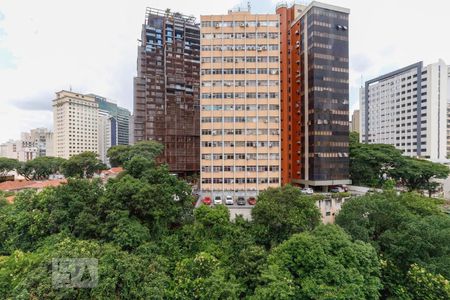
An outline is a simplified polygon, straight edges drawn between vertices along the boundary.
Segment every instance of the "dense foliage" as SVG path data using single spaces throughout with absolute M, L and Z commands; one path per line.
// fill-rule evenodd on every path
M 19 169 L 20 164 L 17 159 L 12 159 L 8 158 L 0 157 L 0 176 L 2 176 L 6 175 L 10 172 L 16 170 L 18 167 Z
M 0 295 L 7 299 L 225 299 L 374 299 L 391 297 L 406 299 L 448 299 L 449 257 L 449 217 L 442 214 L 437 204 L 416 194 L 406 194 L 399 197 L 393 194 L 377 194 L 348 201 L 338 219 L 339 225 L 320 225 L 320 216 L 313 197 L 302 195 L 297 188 L 290 186 L 266 191 L 260 195 L 252 213 L 253 221 L 247 221 L 238 216 L 232 223 L 228 208 L 223 205 L 194 207 L 190 185 L 170 174 L 166 166 L 156 164 L 152 159 L 158 156 L 159 146 L 136 152 L 122 161 L 125 171 L 103 185 L 99 180 L 75 178 L 69 180 L 67 184 L 40 192 L 26 191 L 17 195 L 14 204 L 8 204 L 0 198 Z M 52 262 L 54 258 L 98 258 L 98 285 L 93 288 L 54 288 L 52 281 Z M 85 177 L 88 171 L 83 171 L 78 177 Z
M 272 291 L 277 291 L 289 298 L 303 296 L 312 298 L 337 292 L 343 299 L 372 294 L 375 299 L 380 287 L 378 258 L 373 247 L 363 242 L 352 242 L 342 230 L 332 225 L 320 227 L 318 211 L 312 198 L 302 195 L 293 187 L 269 190 L 261 195 L 255 208 L 253 222 L 238 217 L 231 223 L 228 208 L 221 205 L 213 207 L 201 206 L 194 210 L 190 187 L 187 183 L 169 174 L 167 167 L 159 166 L 139 154 L 126 161 L 124 172 L 104 185 L 100 181 L 83 179 L 70 179 L 66 185 L 47 189 L 40 193 L 29 191 L 18 194 L 13 205 L 0 204 L 0 256 L 0 294 L 6 298 L 127 299 L 265 299 L 271 295 L 276 299 L 281 298 Z M 52 258 L 93 257 L 98 259 L 99 284 L 91 289 L 55 289 L 52 285 Z M 324 264 L 310 269 L 317 261 Z M 288 260 L 291 255 L 296 257 L 294 261 Z M 283 280 L 285 275 L 290 277 L 288 281 Z
M 120 145 L 111 147 L 107 152 L 107 154 L 110 164 L 114 167 L 121 166 L 134 157 L 139 155 L 151 161 L 155 160 L 158 156 L 162 154 L 164 148 L 162 144 L 154 141 L 142 141 L 132 145 Z
M 66 177 L 81 178 L 93 178 L 94 173 L 107 169 L 106 165 L 101 162 L 98 158 L 97 154 L 88 151 L 75 155 L 71 157 L 62 164 L 63 173 Z
M 448 177 L 450 173 L 450 169 L 445 165 L 424 160 L 402 156 L 402 151 L 398 150 L 393 145 L 377 144 L 367 144 L 359 142 L 359 137 L 357 133 L 350 134 L 350 174 L 354 185 L 358 185 L 374 187 L 383 187 L 389 177 L 407 187 L 410 191 L 417 190 L 424 190 L 428 191 L 430 197 L 440 186 L 434 179 L 444 179 Z
M 345 203 L 336 220 L 337 224 L 344 228 L 354 239 L 370 243 L 377 251 L 379 256 L 382 260 L 382 279 L 384 287 L 383 296 L 404 299 L 426 299 L 415 296 L 430 289 L 428 299 L 450 299 L 450 287 L 448 281 L 450 277 L 450 217 L 442 212 L 437 201 L 414 194 L 407 193 L 399 195 L 393 192 L 385 192 L 357 198 Z M 448 290 L 445 298 L 433 297 L 431 286 L 426 288 L 425 278 L 437 293 L 442 295 L 443 291 Z
M 66 160 L 62 158 L 52 157 L 38 157 L 34 159 L 26 162 L 21 163 L 17 170 L 19 174 L 26 178 L 28 180 L 43 180 L 48 179 L 50 175 L 64 172 L 63 171 L 63 165 Z

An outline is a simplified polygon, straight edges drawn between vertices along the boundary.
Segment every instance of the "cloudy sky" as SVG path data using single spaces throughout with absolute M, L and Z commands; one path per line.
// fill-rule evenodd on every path
M 71 88 L 82 93 L 95 93 L 114 100 L 120 105 L 132 109 L 132 79 L 136 72 L 136 49 L 146 6 L 164 9 L 168 7 L 188 15 L 221 14 L 243 1 L 236 0 L 79 0 L 0 0 L 0 142 L 19 138 L 21 132 L 37 127 L 52 127 L 51 101 L 56 91 Z M 362 78 L 368 79 L 403 66 L 422 60 L 427 64 L 434 62 L 441 58 L 450 64 L 450 39 L 448 33 L 449 24 L 450 2 L 439 0 L 380 0 L 376 1 L 356 0 L 323 0 L 328 3 L 350 8 L 350 67 L 351 111 L 358 106 L 358 89 Z M 270 0 L 252 0 L 252 11 L 260 13 L 273 12 L 278 1 Z

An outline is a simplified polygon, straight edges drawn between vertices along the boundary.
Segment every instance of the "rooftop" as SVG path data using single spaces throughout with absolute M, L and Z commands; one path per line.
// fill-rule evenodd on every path
M 35 181 L 30 181 L 22 180 L 8 181 L 0 183 L 0 190 L 5 191 L 18 191 L 26 189 L 37 189 L 39 190 L 48 187 L 55 187 L 67 182 L 65 179 L 61 179 L 63 180 L 57 180 Z

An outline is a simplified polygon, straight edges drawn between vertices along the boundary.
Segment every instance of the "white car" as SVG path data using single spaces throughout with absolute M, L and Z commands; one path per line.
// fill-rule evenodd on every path
M 227 195 L 225 199 L 225 204 L 228 205 L 233 205 L 234 203 L 233 197 L 229 195 Z
M 222 200 L 221 196 L 216 196 L 214 199 L 214 205 L 219 205 L 223 203 Z
M 308 188 L 306 187 L 302 189 L 301 188 L 301 193 L 305 194 L 310 195 L 314 194 L 314 190 L 312 188 Z

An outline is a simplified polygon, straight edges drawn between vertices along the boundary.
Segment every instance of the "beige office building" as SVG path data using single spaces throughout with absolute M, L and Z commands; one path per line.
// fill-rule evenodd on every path
M 350 130 L 351 132 L 355 132 L 359 133 L 360 131 L 360 110 L 354 110 L 352 115 L 351 126 Z
M 280 131 L 279 42 L 279 16 L 275 14 L 252 14 L 246 11 L 229 11 L 228 15 L 215 15 L 201 16 L 201 100 L 201 190 L 204 195 L 217 196 L 255 196 L 260 191 L 280 185 Z
M 56 93 L 56 98 L 53 102 L 54 128 L 54 155 L 60 157 L 68 159 L 72 156 L 83 152 L 90 151 L 98 153 L 98 106 L 94 97 L 64 90 Z

